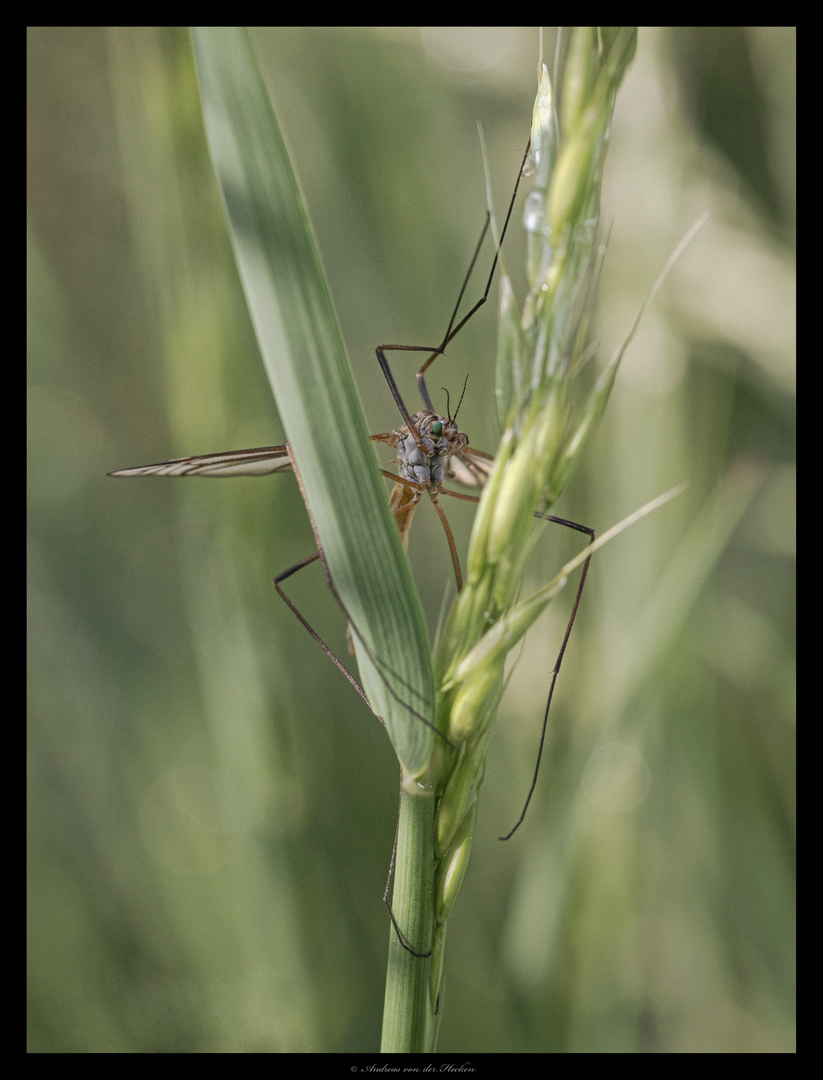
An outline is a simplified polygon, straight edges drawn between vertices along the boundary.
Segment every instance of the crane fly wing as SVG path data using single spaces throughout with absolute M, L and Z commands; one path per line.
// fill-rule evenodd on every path
M 375 442 L 383 443 L 392 447 L 392 448 L 396 448 L 397 442 L 397 432 L 386 432 L 388 433 L 375 434 L 370 436 L 370 441 Z
M 135 476 L 186 476 L 193 475 L 223 477 L 232 476 L 258 476 L 293 471 L 286 446 L 282 445 L 171 459 L 161 463 L 112 471 L 109 475 L 126 477 Z M 467 487 L 479 489 L 485 486 L 494 463 L 493 456 L 472 448 L 466 448 L 450 457 L 448 476 Z M 371 441 L 397 448 L 397 432 L 387 432 L 370 436 Z
M 114 476 L 185 476 L 192 475 L 221 477 L 232 476 L 257 476 L 293 470 L 286 445 L 281 445 L 174 459 L 158 464 L 118 470 L 108 474 Z
M 493 456 L 481 451 L 470 448 L 466 448 L 455 454 L 450 460 L 448 477 L 467 487 L 475 489 L 482 489 L 488 480 L 494 465 L 494 460 Z

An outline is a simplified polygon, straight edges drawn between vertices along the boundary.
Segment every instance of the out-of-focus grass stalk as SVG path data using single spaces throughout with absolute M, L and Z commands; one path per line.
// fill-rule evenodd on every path
M 530 166 L 536 180 L 524 206 L 529 293 L 520 312 L 507 277 L 502 277 L 498 380 L 499 411 L 504 430 L 493 473 L 479 506 L 469 548 L 466 581 L 444 628 L 434 656 L 438 692 L 438 725 L 457 749 L 437 743 L 429 769 L 437 788 L 435 918 L 436 922 L 431 991 L 432 1009 L 439 997 L 445 923 L 461 885 L 471 847 L 486 750 L 503 685 L 505 657 L 564 584 L 564 572 L 528 600 L 518 600 L 524 573 L 540 524 L 534 514 L 545 513 L 562 491 L 605 407 L 616 373 L 618 354 L 578 409 L 571 411 L 569 388 L 582 363 L 592 293 L 602 171 L 616 92 L 636 47 L 636 28 L 574 28 L 563 70 L 559 114 L 547 68 L 542 68 L 532 124 Z

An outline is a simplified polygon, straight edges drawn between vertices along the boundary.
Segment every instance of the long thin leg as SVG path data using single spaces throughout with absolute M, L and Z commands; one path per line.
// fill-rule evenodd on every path
M 462 591 L 463 585 L 462 573 L 453 534 L 446 516 L 439 503 L 436 495 L 434 491 L 430 489 L 429 493 L 431 500 L 440 519 L 447 537 L 454 571 L 456 579 L 458 593 Z M 472 501 L 479 501 L 476 497 Z M 450 492 L 443 492 L 447 494 L 453 494 Z
M 417 382 L 427 407 L 432 408 L 425 383 L 424 374 L 437 356 L 441 354 L 462 328 L 487 301 L 502 246 L 512 213 L 530 149 L 529 139 L 520 167 L 504 223 L 499 242 L 496 248 L 490 272 L 483 295 L 453 329 L 452 329 L 461 300 L 470 276 L 489 222 L 488 215 L 477 249 L 470 265 L 466 279 L 443 341 L 437 350 L 433 350 L 432 354 L 417 374 Z
M 437 499 L 437 494 L 431 485 L 405 480 L 385 469 L 381 469 L 382 475 L 388 479 L 394 480 L 397 485 L 405 489 L 406 498 L 393 507 L 393 512 L 397 518 L 405 546 L 407 542 L 409 522 L 400 516 L 415 507 L 419 501 L 423 491 L 427 491 L 444 528 L 449 546 L 458 592 L 462 591 L 463 581 L 459 558 L 450 525 Z M 479 498 L 460 493 L 443 490 L 445 494 L 477 503 Z
M 399 942 L 406 951 L 419 958 L 426 958 L 432 955 L 433 948 L 421 953 L 411 948 L 404 939 L 390 905 L 389 897 L 396 861 L 400 819 L 400 805 L 399 807 L 396 828 L 388 876 L 383 898 L 389 913 L 391 921 Z M 401 768 L 400 802 L 402 805 L 403 789 L 403 777 Z
M 546 735 L 549 713 L 556 683 L 579 606 L 590 563 L 589 557 L 583 566 L 573 606 L 557 658 L 551 673 L 551 681 L 543 721 L 537 759 L 531 785 L 522 811 L 516 823 L 507 835 L 498 839 L 507 841 L 522 824 L 536 786 Z M 420 958 L 426 958 L 431 955 L 433 950 L 423 953 L 417 952 L 405 942 L 390 905 L 389 897 L 396 859 L 399 824 L 399 812 L 387 881 L 383 899 L 386 905 L 396 934 L 401 945 L 411 954 Z M 587 535 L 591 545 L 597 537 L 594 530 L 579 523 L 553 515 L 535 513 L 535 517 L 547 522 L 559 524 Z M 458 583 L 458 592 L 462 587 L 462 581 L 453 538 L 445 515 L 440 507 L 434 492 L 430 490 L 430 495 L 442 521 L 448 537 Z M 480 497 L 441 488 L 439 493 L 478 504 Z M 401 769 L 401 797 L 402 801 L 402 773 Z
M 579 606 L 588 573 L 590 562 L 589 558 L 584 562 L 573 606 L 557 658 L 553 667 L 533 777 L 521 814 L 513 827 L 501 840 L 509 840 L 522 823 L 535 790 L 544 747 L 549 713 L 557 680 Z M 448 541 L 457 583 L 458 592 L 462 590 L 462 574 L 454 540 L 447 518 L 439 504 L 436 494 L 446 495 L 466 502 L 479 503 L 481 497 L 440 487 L 437 494 L 430 488 L 429 494 L 443 525 Z M 359 685 L 308 623 L 282 590 L 278 587 L 279 592 L 312 636 L 353 684 L 364 699 L 369 704 L 367 697 Z M 590 545 L 596 538 L 595 529 L 555 515 L 537 513 L 533 515 L 542 521 L 555 523 L 579 532 L 589 537 Z M 321 547 L 317 553 L 295 566 L 275 580 L 275 584 L 318 557 L 322 560 L 329 587 L 347 618 L 351 619 L 334 587 Z M 381 470 L 384 476 L 404 484 L 410 489 L 424 490 L 427 486 L 403 480 L 387 470 Z M 388 681 L 383 679 L 396 700 L 403 702 L 394 692 Z M 403 503 L 395 512 L 402 512 L 409 503 Z M 382 673 L 380 666 L 369 654 L 378 671 Z M 358 638 L 362 641 L 362 636 L 358 633 Z M 390 874 L 387 890 L 391 880 Z
M 299 471 L 289 448 L 288 448 L 293 470 L 298 483 L 315 537 L 318 551 L 274 579 L 275 588 L 305 628 L 359 692 L 371 709 L 368 698 L 360 685 L 323 641 L 281 587 L 280 582 L 318 558 L 323 568 L 328 589 L 346 618 L 354 636 L 358 639 L 390 695 L 402 706 L 439 736 L 453 750 L 454 746 L 448 739 L 431 721 L 401 698 L 384 672 L 384 668 L 402 682 L 399 676 L 375 656 L 347 609 L 334 583 L 304 489 Z M 377 717 L 385 728 L 384 719 Z
M 573 606 L 558 655 L 551 673 L 551 681 L 542 726 L 537 759 L 531 785 L 521 813 L 513 828 L 499 840 L 508 840 L 522 823 L 535 790 L 544 747 L 550 708 L 557 679 L 577 613 L 590 564 L 590 557 L 584 562 Z M 594 529 L 555 515 L 535 513 L 535 517 L 547 522 L 555 523 L 582 533 L 588 536 L 591 545 L 597 537 Z M 441 488 L 439 493 L 467 501 L 476 503 L 481 500 L 476 496 Z M 432 494 L 432 499 L 443 521 L 455 560 L 454 543 L 444 515 L 436 500 Z M 459 564 L 456 564 L 456 571 L 460 583 Z
M 551 681 L 542 726 L 538 753 L 531 785 L 520 816 L 511 830 L 499 840 L 509 840 L 522 823 L 535 790 L 546 736 L 549 712 L 557 679 L 578 609 L 590 564 L 590 557 L 584 562 L 573 606 L 560 649 L 551 674 Z M 596 540 L 595 530 L 575 522 L 551 515 L 540 515 L 544 520 L 553 522 L 583 533 L 588 536 L 590 545 Z
M 376 346 L 376 353 L 378 361 L 403 418 L 413 434 L 417 433 L 390 369 L 385 355 L 386 351 L 420 351 L 430 353 L 429 357 L 417 373 L 417 380 L 421 395 L 426 406 L 430 411 L 435 411 L 425 381 L 425 373 L 437 355 L 441 354 L 468 321 L 487 301 L 503 242 L 513 210 L 520 182 L 530 147 L 529 143 L 524 154 L 501 234 L 499 243 L 496 248 L 490 272 L 483 295 L 456 325 L 457 314 L 489 225 L 488 214 L 455 307 L 442 342 L 438 347 L 387 344 Z
M 403 400 L 383 352 L 392 350 L 405 351 L 437 352 L 437 347 L 425 346 L 381 345 L 376 348 L 376 355 L 382 371 L 387 381 L 392 394 L 405 423 L 420 446 L 419 433 Z M 431 411 L 435 411 L 426 392 L 424 399 L 426 405 Z
M 326 654 L 343 674 L 373 712 L 370 701 L 359 683 L 317 633 L 296 605 L 281 587 L 281 582 L 312 563 L 321 560 L 325 566 L 325 560 L 319 550 L 275 577 L 273 583 L 277 591 L 292 612 Z M 396 859 L 399 825 L 399 813 L 398 817 L 387 883 L 383 898 L 389 913 L 391 921 L 400 944 L 415 957 L 422 958 L 430 956 L 433 950 L 421 953 L 411 948 L 404 939 L 392 910 L 388 896 L 390 889 Z M 382 726 L 386 726 L 382 717 L 375 713 Z M 401 768 L 401 799 L 402 797 L 402 766 Z M 339 598 L 332 589 L 339 603 Z M 345 607 L 341 604 L 346 615 Z
M 368 698 L 359 683 L 317 633 L 283 588 L 280 583 L 318 559 L 323 567 L 328 587 L 356 636 L 363 646 L 378 673 L 389 691 L 396 700 L 438 734 L 449 747 L 455 749 L 452 743 L 429 721 L 400 698 L 391 685 L 380 664 L 371 652 L 352 619 L 335 587 L 307 501 L 306 506 L 318 546 L 317 551 L 280 574 L 273 581 L 276 590 L 299 621 L 361 696 L 372 712 L 374 711 Z M 383 898 L 389 913 L 391 922 L 399 942 L 404 949 L 417 958 L 429 957 L 433 950 L 421 954 L 406 943 L 392 910 L 388 895 L 390 890 L 396 858 L 399 827 L 399 812 L 387 883 Z M 292 465 L 305 501 L 305 494 L 297 466 L 292 457 Z M 386 727 L 384 719 L 375 713 L 381 724 Z M 449 531 L 450 544 L 455 547 Z M 402 769 L 401 765 L 401 800 L 402 796 Z
M 300 570 L 321 558 L 320 550 L 302 560 L 276 576 L 273 580 L 274 587 L 282 599 L 315 641 L 347 679 L 373 713 L 374 711 L 368 698 L 360 684 L 324 641 L 317 633 L 296 605 L 281 586 L 281 583 Z M 381 725 L 386 726 L 382 717 L 375 713 Z

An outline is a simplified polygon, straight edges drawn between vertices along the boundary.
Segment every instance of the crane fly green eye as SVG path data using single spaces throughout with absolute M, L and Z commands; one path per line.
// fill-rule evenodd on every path
M 436 421 L 432 426 L 431 430 L 433 435 L 438 438 L 442 435 L 443 431 L 443 427 L 442 422 Z

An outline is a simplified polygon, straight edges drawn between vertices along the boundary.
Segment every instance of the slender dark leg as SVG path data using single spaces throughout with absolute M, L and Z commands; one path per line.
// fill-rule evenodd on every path
M 538 752 L 532 781 L 521 813 L 513 828 L 499 840 L 508 840 L 520 826 L 523 821 L 536 786 L 546 735 L 549 713 L 556 683 L 581 599 L 590 563 L 590 557 L 584 562 L 573 606 L 558 655 L 551 673 L 551 681 L 545 709 Z M 579 523 L 549 514 L 541 514 L 536 512 L 534 516 L 546 522 L 555 523 L 582 533 L 588 536 L 590 545 L 597 538 L 594 530 Z M 480 501 L 479 497 L 442 488 L 440 493 L 463 500 L 476 503 Z M 450 530 L 447 531 L 452 545 Z M 440 518 L 444 520 L 443 511 Z
M 548 718 L 557 679 L 578 609 L 590 564 L 591 555 L 583 564 L 579 583 L 573 606 L 560 649 L 551 674 L 550 688 L 545 709 L 537 758 L 533 778 L 521 813 L 513 828 L 504 836 L 498 838 L 501 840 L 509 840 L 522 823 L 535 790 L 547 731 Z M 536 515 L 547 521 L 553 522 L 583 533 L 589 537 L 589 544 L 593 543 L 596 537 L 595 530 L 575 522 L 551 515 Z
M 286 570 L 273 579 L 273 583 L 278 593 L 293 613 L 315 641 L 348 680 L 380 722 L 385 727 L 385 720 L 375 712 L 365 692 L 356 679 L 317 633 L 296 605 L 286 593 L 280 583 L 301 569 L 319 559 L 324 569 L 329 590 L 343 613 L 354 635 L 361 644 L 391 696 L 406 710 L 432 730 L 450 747 L 454 749 L 453 745 L 436 726 L 401 697 L 393 687 L 384 669 L 401 681 L 400 677 L 374 655 L 344 604 L 333 583 L 322 549 Z
M 462 328 L 487 301 L 505 235 L 510 221 L 523 172 L 530 149 L 529 139 L 520 167 L 502 230 L 499 243 L 496 248 L 489 276 L 482 296 L 455 327 L 454 324 L 459 306 L 479 252 L 489 221 L 488 216 L 462 289 L 443 341 L 437 350 L 433 350 L 432 354 L 417 374 L 417 382 L 424 400 L 428 408 L 432 409 L 424 377 L 426 370 L 456 336 Z
M 498 839 L 508 840 L 522 823 L 535 790 L 544 747 L 550 708 L 556 683 L 579 606 L 590 563 L 589 557 L 583 566 L 574 602 L 558 655 L 551 673 L 551 681 L 544 714 L 538 752 L 532 781 L 521 813 L 516 823 L 507 835 Z M 388 877 L 383 899 L 387 906 L 394 929 L 400 943 L 406 950 L 416 957 L 425 958 L 431 955 L 432 950 L 422 953 L 415 951 L 404 940 L 391 908 L 388 897 L 390 892 L 396 858 L 399 823 L 399 813 Z M 581 524 L 554 515 L 535 513 L 535 517 L 546 522 L 559 524 L 588 536 L 590 544 L 594 542 L 596 535 L 594 530 Z M 453 539 L 445 516 L 434 495 L 431 491 L 432 499 L 444 525 L 454 560 L 456 556 Z M 439 493 L 478 504 L 479 497 L 442 488 Z M 459 590 L 462 584 L 459 569 L 459 563 L 455 562 L 455 572 L 457 576 Z M 401 771 L 401 800 L 402 796 L 402 775 Z
M 455 307 L 442 343 L 436 347 L 429 346 L 384 344 L 376 347 L 376 355 L 382 371 L 405 422 L 416 438 L 418 434 L 411 420 L 411 416 L 401 396 L 385 355 L 386 351 L 418 351 L 430 353 L 428 360 L 421 367 L 417 375 L 417 380 L 420 392 L 427 409 L 435 413 L 425 381 L 425 373 L 436 357 L 441 354 L 469 320 L 485 303 L 488 297 L 499 258 L 499 254 L 512 213 L 522 173 L 530 147 L 529 143 L 524 154 L 501 234 L 500 242 L 496 249 L 490 272 L 483 295 L 456 325 L 457 314 L 489 225 L 488 214 Z
M 282 587 L 281 583 L 300 570 L 321 558 L 320 550 L 307 557 L 276 576 L 273 580 L 274 587 L 282 599 L 315 641 L 347 679 L 373 713 L 374 711 L 368 698 L 359 683 L 314 629 Z M 385 727 L 385 723 L 382 717 L 375 713 L 380 723 Z
M 392 910 L 389 899 L 389 894 L 391 887 L 396 860 L 400 819 L 400 805 L 399 807 L 396 828 L 388 876 L 383 898 L 389 913 L 392 924 L 399 942 L 406 951 L 419 958 L 426 958 L 432 955 L 433 948 L 423 953 L 417 951 L 411 948 L 405 941 Z M 401 768 L 400 802 L 402 803 L 403 792 L 402 777 L 402 766 Z
M 281 587 L 281 582 L 315 561 L 321 560 L 329 577 L 324 557 L 319 549 L 312 555 L 302 560 L 274 578 L 273 583 L 278 593 L 293 613 L 315 641 L 343 674 L 365 702 L 372 712 L 374 711 L 368 698 L 359 683 L 317 633 L 296 605 Z M 396 920 L 388 897 L 392 880 L 396 858 L 399 824 L 399 814 L 397 823 L 387 883 L 383 897 L 394 929 L 401 946 L 416 957 L 423 958 L 430 956 L 432 952 L 420 953 L 410 947 L 405 941 Z M 332 585 L 330 586 L 335 598 L 352 626 L 350 618 Z M 375 713 L 381 725 L 386 726 L 382 717 Z M 402 797 L 402 766 L 401 768 L 401 799 Z M 362 644 L 362 638 L 358 633 L 358 637 Z M 379 672 L 379 667 L 375 662 L 375 666 Z
M 304 492 L 299 472 L 292 457 L 292 465 L 307 509 L 318 546 L 318 550 L 274 578 L 273 583 L 278 593 L 293 613 L 315 641 L 343 674 L 374 713 L 370 701 L 359 683 L 317 633 L 282 587 L 281 583 L 303 568 L 318 560 L 323 567 L 328 587 L 351 627 L 392 696 L 415 716 L 433 729 L 448 746 L 455 749 L 453 745 L 432 723 L 402 700 L 392 687 L 380 664 L 374 656 L 358 630 L 335 587 Z M 422 953 L 411 948 L 404 939 L 392 910 L 388 895 L 390 890 L 396 858 L 399 824 L 399 813 L 398 817 L 387 883 L 383 898 L 389 913 L 393 928 L 402 947 L 417 958 L 425 958 L 431 955 L 432 950 Z M 381 724 L 386 727 L 384 719 L 375 713 Z M 401 799 L 402 795 L 402 769 L 401 765 Z M 387 472 L 390 478 L 400 480 Z M 449 539 L 453 549 L 453 539 Z
M 371 709 L 369 699 L 360 685 L 315 631 L 283 589 L 280 583 L 305 566 L 319 559 L 323 568 L 328 589 L 346 618 L 353 634 L 359 641 L 391 696 L 410 713 L 435 732 L 453 750 L 453 745 L 433 723 L 404 700 L 393 687 L 385 671 L 403 683 L 401 678 L 375 656 L 347 609 L 333 581 L 316 526 L 307 500 L 299 471 L 289 448 L 292 466 L 312 527 L 317 545 L 316 552 L 274 578 L 275 588 L 301 623 L 354 687 Z M 381 723 L 385 728 L 384 718 L 377 716 Z

